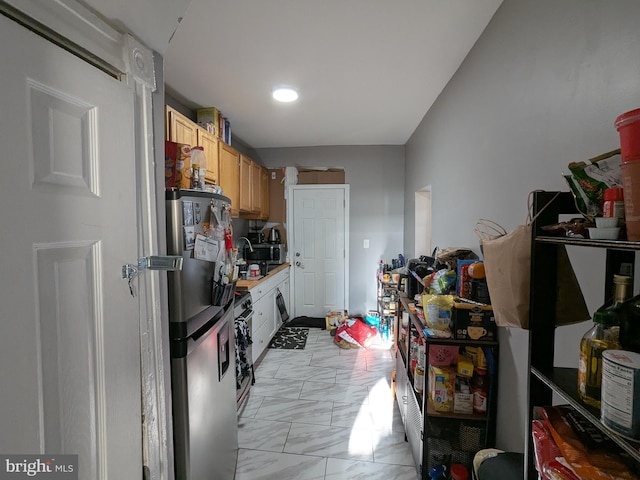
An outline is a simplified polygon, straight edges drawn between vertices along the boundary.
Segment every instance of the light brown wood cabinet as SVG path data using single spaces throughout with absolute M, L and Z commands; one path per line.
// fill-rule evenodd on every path
M 166 110 L 166 138 L 170 141 L 187 144 L 191 146 L 199 146 L 203 147 L 207 163 L 207 169 L 205 179 L 206 183 L 219 184 L 219 163 L 218 138 L 183 115 L 167 105 Z
M 254 191 L 255 211 L 247 214 L 242 214 L 243 218 L 251 219 L 268 220 L 270 216 L 270 183 L 269 178 L 270 174 L 267 169 L 255 163 L 253 164 L 258 167 L 254 171 L 258 180 L 256 187 L 254 183 Z
M 219 152 L 219 171 L 220 185 L 223 190 L 223 195 L 227 197 L 231 200 L 231 213 L 234 218 L 239 216 L 240 172 L 240 163 L 239 165 L 240 156 L 238 152 L 233 148 L 222 141 L 218 142 Z
M 248 157 L 241 154 L 240 157 L 240 170 L 239 174 L 240 178 L 239 207 L 240 212 L 247 213 L 252 213 L 252 189 L 253 185 L 252 178 L 253 170 L 252 165 L 254 162 Z
M 269 171 L 247 156 L 242 154 L 213 135 L 170 106 L 166 106 L 166 136 L 167 140 L 190 145 L 203 147 L 207 162 L 206 183 L 219 185 L 223 189 L 223 194 L 231 200 L 231 212 L 233 217 L 243 216 L 243 218 L 267 220 L 269 216 Z
M 197 134 L 197 145 L 202 146 L 204 151 L 207 162 L 207 168 L 205 178 L 205 182 L 207 183 L 219 185 L 219 152 L 218 143 L 220 143 L 219 139 L 212 134 L 200 127 L 198 127 Z
M 261 176 L 262 166 L 255 162 L 252 162 L 251 167 L 251 212 L 254 213 L 260 214 L 261 212 L 262 197 L 261 194 Z

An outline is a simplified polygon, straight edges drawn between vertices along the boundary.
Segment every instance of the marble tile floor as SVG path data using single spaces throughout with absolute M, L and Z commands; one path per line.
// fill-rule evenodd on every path
M 406 441 L 398 407 L 391 393 L 391 373 L 394 367 L 393 352 L 380 344 L 368 349 L 342 349 L 335 345 L 328 331 L 311 328 L 305 350 L 269 349 L 256 370 L 256 382 L 239 414 L 239 450 L 235 480 L 417 480 L 418 476 Z

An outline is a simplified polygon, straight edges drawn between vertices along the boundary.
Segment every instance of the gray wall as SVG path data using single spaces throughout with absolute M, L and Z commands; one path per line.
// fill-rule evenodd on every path
M 598 1 L 592 0 L 505 0 L 474 48 L 406 145 L 404 251 L 413 251 L 414 219 L 414 192 L 427 185 L 432 185 L 433 245 L 468 245 L 478 250 L 478 240 L 472 231 L 478 218 L 491 218 L 510 230 L 526 220 L 528 192 L 535 189 L 567 190 L 560 173 L 566 172 L 568 162 L 584 160 L 619 147 L 619 139 L 613 123 L 617 115 L 640 106 L 640 3 L 635 0 Z M 528 334 L 524 331 L 501 329 L 498 448 L 523 451 L 525 429 Z M 603 302 L 602 263 L 598 253 L 571 251 L 590 310 Z M 561 365 L 577 367 L 578 342 L 588 323 L 557 329 L 556 362 Z
M 404 192 L 404 146 L 357 146 L 339 147 L 311 147 L 259 149 L 258 153 L 267 168 L 291 166 L 308 167 L 341 167 L 345 169 L 345 182 L 350 184 L 350 240 L 349 257 L 350 280 L 349 293 L 350 300 L 349 309 L 352 314 L 363 314 L 370 309 L 376 309 L 376 272 L 378 263 L 381 258 L 389 262 L 403 252 Z M 362 242 L 367 238 L 370 242 L 370 248 L 364 250 Z

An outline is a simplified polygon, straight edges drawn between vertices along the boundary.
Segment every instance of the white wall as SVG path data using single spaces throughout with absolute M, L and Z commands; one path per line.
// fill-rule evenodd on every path
M 404 193 L 404 146 L 355 146 L 339 147 L 312 147 L 259 149 L 258 153 L 265 166 L 270 168 L 288 166 L 313 167 L 343 167 L 345 171 L 345 182 L 350 184 L 350 266 L 349 307 L 352 314 L 364 314 L 367 310 L 376 308 L 376 271 L 379 260 L 383 258 L 389 263 L 403 251 Z M 367 249 L 363 249 L 363 242 L 367 238 L 371 246 Z
M 534 189 L 567 190 L 560 173 L 566 172 L 568 162 L 584 160 L 619 147 L 619 141 L 613 123 L 617 115 L 640 106 L 640 3 L 635 0 L 598 1 L 592 0 L 505 0 L 461 67 L 406 145 L 404 251 L 413 251 L 414 192 L 427 185 L 432 185 L 433 246 L 467 245 L 478 250 L 478 240 L 472 231 L 477 219 L 484 217 L 496 220 L 509 230 L 526 220 L 527 193 Z M 522 452 L 525 439 L 525 428 L 528 335 L 522 331 L 501 329 L 498 447 Z M 603 301 L 602 269 L 588 264 L 594 260 L 589 253 L 571 251 L 578 273 L 596 272 L 587 280 L 582 275 L 581 284 L 591 311 Z M 579 337 L 589 326 L 585 323 L 559 329 L 555 360 L 559 365 L 576 366 Z

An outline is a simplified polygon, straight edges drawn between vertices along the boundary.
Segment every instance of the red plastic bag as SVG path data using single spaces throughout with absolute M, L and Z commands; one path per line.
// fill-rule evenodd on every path
M 342 338 L 348 341 L 354 340 L 356 342 L 361 346 L 367 348 L 375 336 L 377 332 L 376 328 L 368 325 L 363 321 L 356 319 L 349 319 L 339 327 L 336 333 L 336 337 Z

